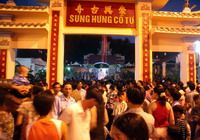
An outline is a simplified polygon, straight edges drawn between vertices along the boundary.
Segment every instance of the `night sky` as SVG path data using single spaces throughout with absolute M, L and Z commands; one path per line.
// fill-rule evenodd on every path
M 37 0 L 14 0 L 17 5 L 20 6 L 33 6 L 40 5 L 42 4 L 35 1 Z M 8 0 L 0 0 L 0 3 L 4 3 Z
M 182 11 L 184 3 L 185 0 L 169 0 L 168 4 L 163 8 L 160 10 L 169 11 Z M 15 0 L 16 4 L 20 6 L 26 6 L 33 5 L 31 6 L 36 5 L 40 5 L 42 4 L 35 1 L 37 0 Z M 191 6 L 195 4 L 196 6 L 197 7 L 192 10 L 200 10 L 200 0 L 190 0 L 190 4 Z M 0 3 L 4 3 L 8 0 L 0 0 Z

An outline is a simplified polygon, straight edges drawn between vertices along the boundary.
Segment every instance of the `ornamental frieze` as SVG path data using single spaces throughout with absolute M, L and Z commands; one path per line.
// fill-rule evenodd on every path
M 0 46 L 9 46 L 10 45 L 10 41 L 6 39 L 2 39 L 1 41 L 0 39 Z
M 151 8 L 148 4 L 144 4 L 141 6 L 141 10 L 150 11 L 151 9 Z
M 176 27 L 162 26 L 154 26 L 153 29 L 154 32 L 163 33 L 174 33 L 178 34 L 176 33 L 183 34 L 200 34 L 200 28 L 190 27 Z
M 192 18 L 190 19 L 198 18 L 196 19 L 200 18 L 200 13 L 192 13 L 194 12 L 188 13 L 177 12 L 173 12 L 159 11 L 154 11 L 153 13 L 152 11 L 152 16 L 155 17 L 170 18 L 168 17 L 179 18 Z
M 16 6 L 4 5 L 0 5 L 0 11 L 12 11 L 16 10 L 25 11 L 43 11 L 48 10 L 48 7 L 46 6 Z

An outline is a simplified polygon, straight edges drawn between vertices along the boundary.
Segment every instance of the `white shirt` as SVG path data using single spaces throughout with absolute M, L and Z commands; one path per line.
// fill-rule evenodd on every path
M 79 92 L 81 96 L 81 100 L 84 100 L 86 95 L 86 90 L 82 88 L 80 90 L 76 89 L 74 90 Z
M 82 107 L 81 101 L 78 101 L 78 102 L 71 105 L 63 111 L 63 112 L 59 118 L 61 120 L 62 120 L 68 125 L 69 129 L 69 139 L 72 140 L 90 140 L 90 125 L 91 115 L 89 110 L 84 111 Z
M 146 123 L 148 127 L 149 133 L 149 134 L 151 137 L 154 129 L 155 118 L 154 120 L 154 118 L 151 114 L 144 112 L 142 108 L 140 107 L 138 108 L 131 108 L 125 113 L 133 112 L 131 113 L 135 113 L 141 116 L 142 116 Z

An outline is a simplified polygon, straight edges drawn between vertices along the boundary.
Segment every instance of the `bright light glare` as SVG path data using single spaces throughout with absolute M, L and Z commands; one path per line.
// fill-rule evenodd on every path
M 195 52 L 200 53 L 200 41 L 196 41 L 194 42 Z

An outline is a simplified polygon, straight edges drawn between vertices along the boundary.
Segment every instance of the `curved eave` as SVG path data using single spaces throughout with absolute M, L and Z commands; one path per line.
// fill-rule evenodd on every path
M 0 28 L 3 29 L 5 29 L 18 28 L 25 29 L 30 28 L 31 29 L 35 28 L 36 29 L 46 29 L 47 28 L 47 24 L 45 23 L 15 23 L 11 22 L 13 23 L 0 22 Z
M 183 18 L 196 19 L 200 19 L 200 13 L 192 13 L 194 12 L 188 13 L 177 12 L 173 12 L 159 11 L 153 11 L 152 14 L 153 17 L 157 17 L 168 18 Z
M 10 11 L 25 12 L 48 12 L 49 10 L 50 9 L 46 6 L 11 6 L 3 4 L 4 5 L 0 5 L 0 11 L 6 11 L 6 12 Z
M 153 0 L 152 3 L 152 9 L 154 10 L 158 10 L 162 8 L 167 4 L 169 0 Z
M 200 28 L 196 27 L 172 27 L 166 26 L 168 27 L 164 26 L 154 26 L 152 30 L 154 34 L 155 33 L 171 34 L 179 34 L 194 35 L 200 35 Z

